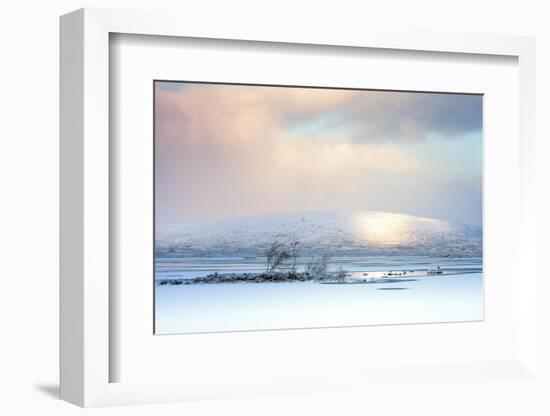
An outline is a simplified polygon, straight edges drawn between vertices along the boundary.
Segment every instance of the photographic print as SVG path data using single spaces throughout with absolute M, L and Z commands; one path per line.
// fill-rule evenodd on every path
M 439 93 L 170 81 L 154 81 L 155 246 L 155 334 L 170 334 L 468 321 L 483 320 L 482 167 L 483 135 L 482 118 L 483 96 L 476 94 Z

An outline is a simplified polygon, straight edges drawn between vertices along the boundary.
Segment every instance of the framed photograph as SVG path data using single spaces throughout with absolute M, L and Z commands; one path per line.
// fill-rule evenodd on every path
M 263 25 L 235 32 L 229 22 L 206 28 L 186 16 L 109 10 L 83 9 L 61 17 L 61 398 L 84 407 L 262 395 L 375 389 L 396 379 L 403 383 L 456 382 L 536 382 L 536 290 L 534 200 L 534 39 L 501 35 L 364 32 L 359 35 L 307 33 Z
M 483 320 L 482 250 L 482 94 L 411 92 L 155 80 L 154 84 L 155 210 L 155 334 L 160 334 L 327 327 Z

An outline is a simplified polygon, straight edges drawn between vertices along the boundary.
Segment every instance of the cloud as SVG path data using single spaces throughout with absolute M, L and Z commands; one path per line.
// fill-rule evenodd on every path
M 180 129 L 184 121 L 186 126 L 192 127 L 194 119 L 207 111 L 216 115 L 214 135 L 220 126 L 230 128 L 232 140 L 257 140 L 269 133 L 266 129 L 275 125 L 293 131 L 306 131 L 310 134 L 322 135 L 333 130 L 345 131 L 345 135 L 340 134 L 339 140 L 367 143 L 396 142 L 402 143 L 413 142 L 433 137 L 440 139 L 452 139 L 482 129 L 482 95 L 344 90 L 304 88 L 280 88 L 253 86 L 186 84 L 184 92 L 180 84 L 158 83 L 157 98 L 161 105 L 166 102 L 183 115 L 187 115 L 187 120 L 182 120 L 174 127 Z M 203 141 L 208 135 L 207 126 L 200 125 Z M 177 89 L 165 85 L 178 85 Z
M 476 101 L 459 96 L 343 90 L 259 87 L 226 85 L 185 84 L 185 88 L 158 87 L 156 91 L 156 194 L 158 219 L 171 222 L 190 217 L 219 217 L 273 212 L 321 209 L 387 209 L 398 195 L 408 195 L 392 204 L 397 209 L 409 212 L 419 205 L 407 189 L 422 186 L 429 188 L 433 167 L 423 163 L 415 156 L 402 151 L 401 144 L 426 141 L 429 137 L 446 140 L 480 128 L 480 116 L 475 109 Z M 415 183 L 420 177 L 424 183 Z
M 345 126 L 347 133 L 346 140 L 365 143 L 397 142 L 403 144 L 434 138 L 445 140 L 457 138 L 468 133 L 482 131 L 482 95 L 419 93 L 375 91 L 353 91 L 347 93 L 346 99 L 331 108 L 309 116 L 301 113 L 290 117 L 289 127 L 296 129 L 311 127 L 310 131 L 315 131 L 314 125 L 318 124 L 319 129 L 332 129 Z M 328 124 L 315 123 L 315 118 L 331 120 Z M 319 94 L 325 94 L 324 90 L 320 90 Z
M 178 92 L 182 91 L 185 87 L 186 84 L 182 82 L 172 82 L 160 81 L 156 81 L 155 84 L 155 89 L 170 92 Z
M 424 93 L 408 93 L 398 92 L 390 94 L 379 92 L 374 92 L 366 96 L 358 97 L 350 114 L 349 120 L 355 127 L 354 141 L 391 141 L 403 143 L 416 141 L 433 137 L 440 139 L 453 139 L 472 132 L 481 131 L 482 127 L 482 97 L 478 95 L 442 94 Z

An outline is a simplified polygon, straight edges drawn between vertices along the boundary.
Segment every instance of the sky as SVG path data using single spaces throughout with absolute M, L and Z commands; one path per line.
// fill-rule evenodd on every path
M 402 213 L 443 219 L 468 224 L 480 225 L 482 218 L 482 95 L 356 90 L 167 82 L 157 82 L 155 86 L 155 202 L 157 227 L 169 226 L 182 221 L 301 211 L 340 211 L 371 210 Z

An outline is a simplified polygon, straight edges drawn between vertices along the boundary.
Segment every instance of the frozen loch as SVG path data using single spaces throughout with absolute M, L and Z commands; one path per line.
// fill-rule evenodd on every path
M 183 224 L 180 228 L 159 233 L 163 238 L 157 242 L 155 285 L 155 333 L 160 334 L 350 326 L 465 321 L 483 320 L 483 295 L 481 229 L 444 221 L 405 215 L 364 211 L 349 213 L 323 213 L 249 217 L 211 222 Z M 284 257 L 280 265 L 270 264 L 266 254 L 272 246 Z
M 385 258 L 339 258 L 339 266 L 345 264 L 350 272 L 347 278 L 349 283 L 322 283 L 313 281 L 281 282 L 160 285 L 156 285 L 156 334 L 163 334 L 294 328 L 307 328 L 438 322 L 474 321 L 483 319 L 483 296 L 482 263 L 479 259 Z M 158 259 L 158 276 L 172 278 L 176 275 L 197 274 L 197 259 Z M 228 259 L 211 259 L 210 271 L 224 269 L 250 272 L 265 267 L 262 263 L 250 260 Z M 390 271 L 408 270 L 408 277 L 373 277 L 370 283 L 369 276 L 383 275 L 383 270 Z M 434 261 L 439 263 L 446 274 L 428 276 L 425 272 Z M 207 259 L 200 259 L 200 273 L 208 273 Z

